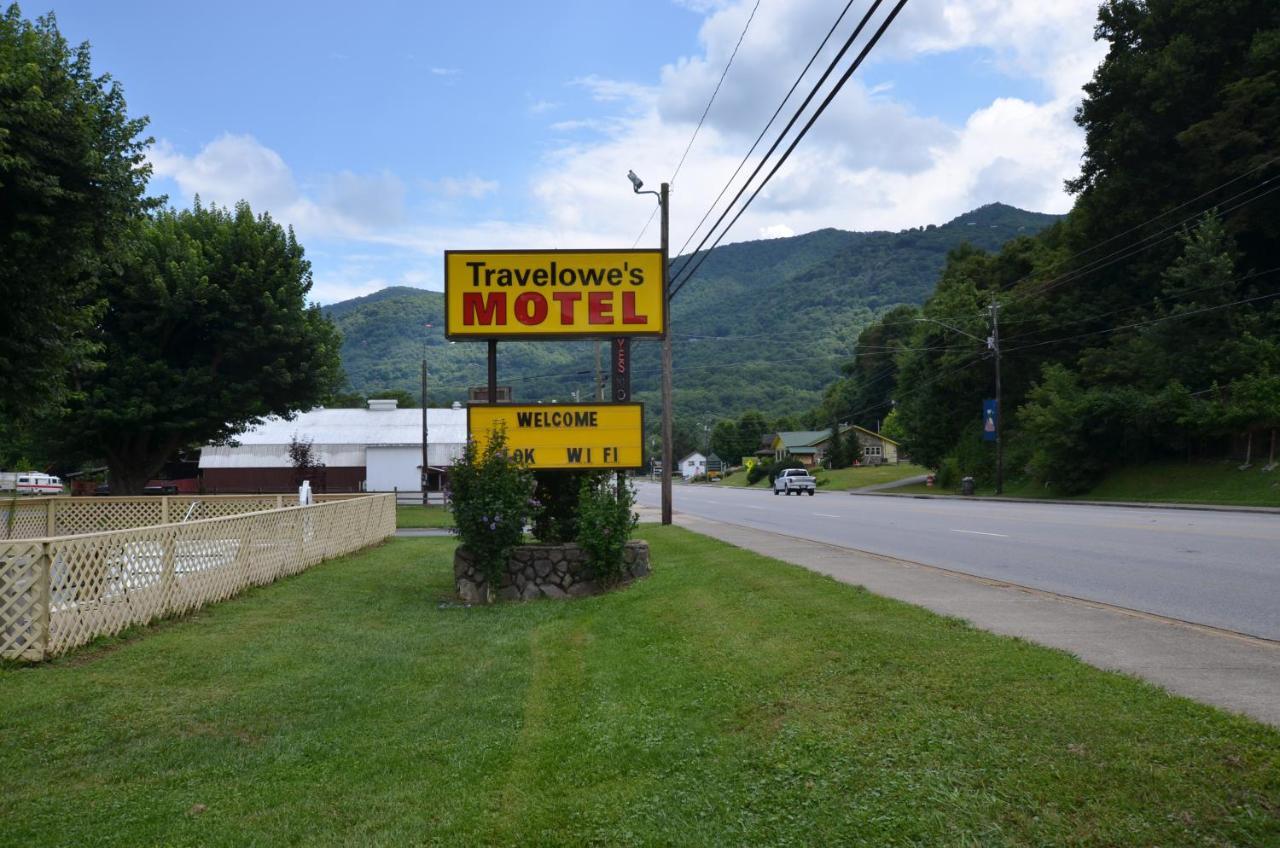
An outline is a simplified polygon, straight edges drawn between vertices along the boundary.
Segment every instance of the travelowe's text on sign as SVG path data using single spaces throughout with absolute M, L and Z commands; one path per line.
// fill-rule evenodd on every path
M 446 336 L 450 338 L 540 338 L 639 336 L 662 337 L 666 326 L 666 300 L 662 282 L 661 250 L 558 250 L 550 251 L 445 251 L 445 300 Z
M 468 407 L 468 435 L 482 451 L 496 425 L 504 427 L 511 456 L 533 469 L 636 469 L 642 467 L 643 405 L 638 403 L 605 404 L 475 405 Z

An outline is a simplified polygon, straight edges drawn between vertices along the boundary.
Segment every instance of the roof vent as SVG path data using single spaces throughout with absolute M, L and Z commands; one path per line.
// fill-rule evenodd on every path
M 394 398 L 390 399 L 368 399 L 368 407 L 370 411 L 392 411 L 397 409 L 398 401 Z

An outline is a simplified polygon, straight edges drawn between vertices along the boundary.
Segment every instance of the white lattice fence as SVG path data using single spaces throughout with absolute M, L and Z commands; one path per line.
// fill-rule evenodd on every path
M 63 537 L 0 543 L 0 657 L 38 659 L 55 656 L 98 637 L 223 600 L 252 585 L 263 585 L 337 555 L 367 547 L 395 533 L 394 495 L 371 495 L 296 507 L 274 508 L 230 516 Z

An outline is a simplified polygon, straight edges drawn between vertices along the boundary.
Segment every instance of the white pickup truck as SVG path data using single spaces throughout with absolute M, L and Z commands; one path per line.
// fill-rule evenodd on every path
M 806 492 L 812 497 L 816 491 L 816 480 L 807 470 L 798 468 L 785 469 L 774 479 L 773 486 L 774 495 L 781 493 L 788 495 Z

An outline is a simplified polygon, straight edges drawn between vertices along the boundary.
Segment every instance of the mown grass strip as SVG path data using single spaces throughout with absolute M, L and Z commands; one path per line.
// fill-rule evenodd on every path
M 397 505 L 397 528 L 449 528 L 454 526 L 452 513 L 447 507 L 441 506 L 406 505 Z
M 126 845 L 681 844 L 1276 844 L 1280 837 L 1280 732 L 1081 664 L 1065 654 L 973 630 L 967 626 L 675 528 L 645 528 L 655 562 L 654 576 L 616 594 L 569 603 L 545 602 L 478 609 L 450 605 L 452 539 L 406 539 L 330 563 L 120 644 L 40 667 L 0 670 L 0 819 L 6 844 Z

